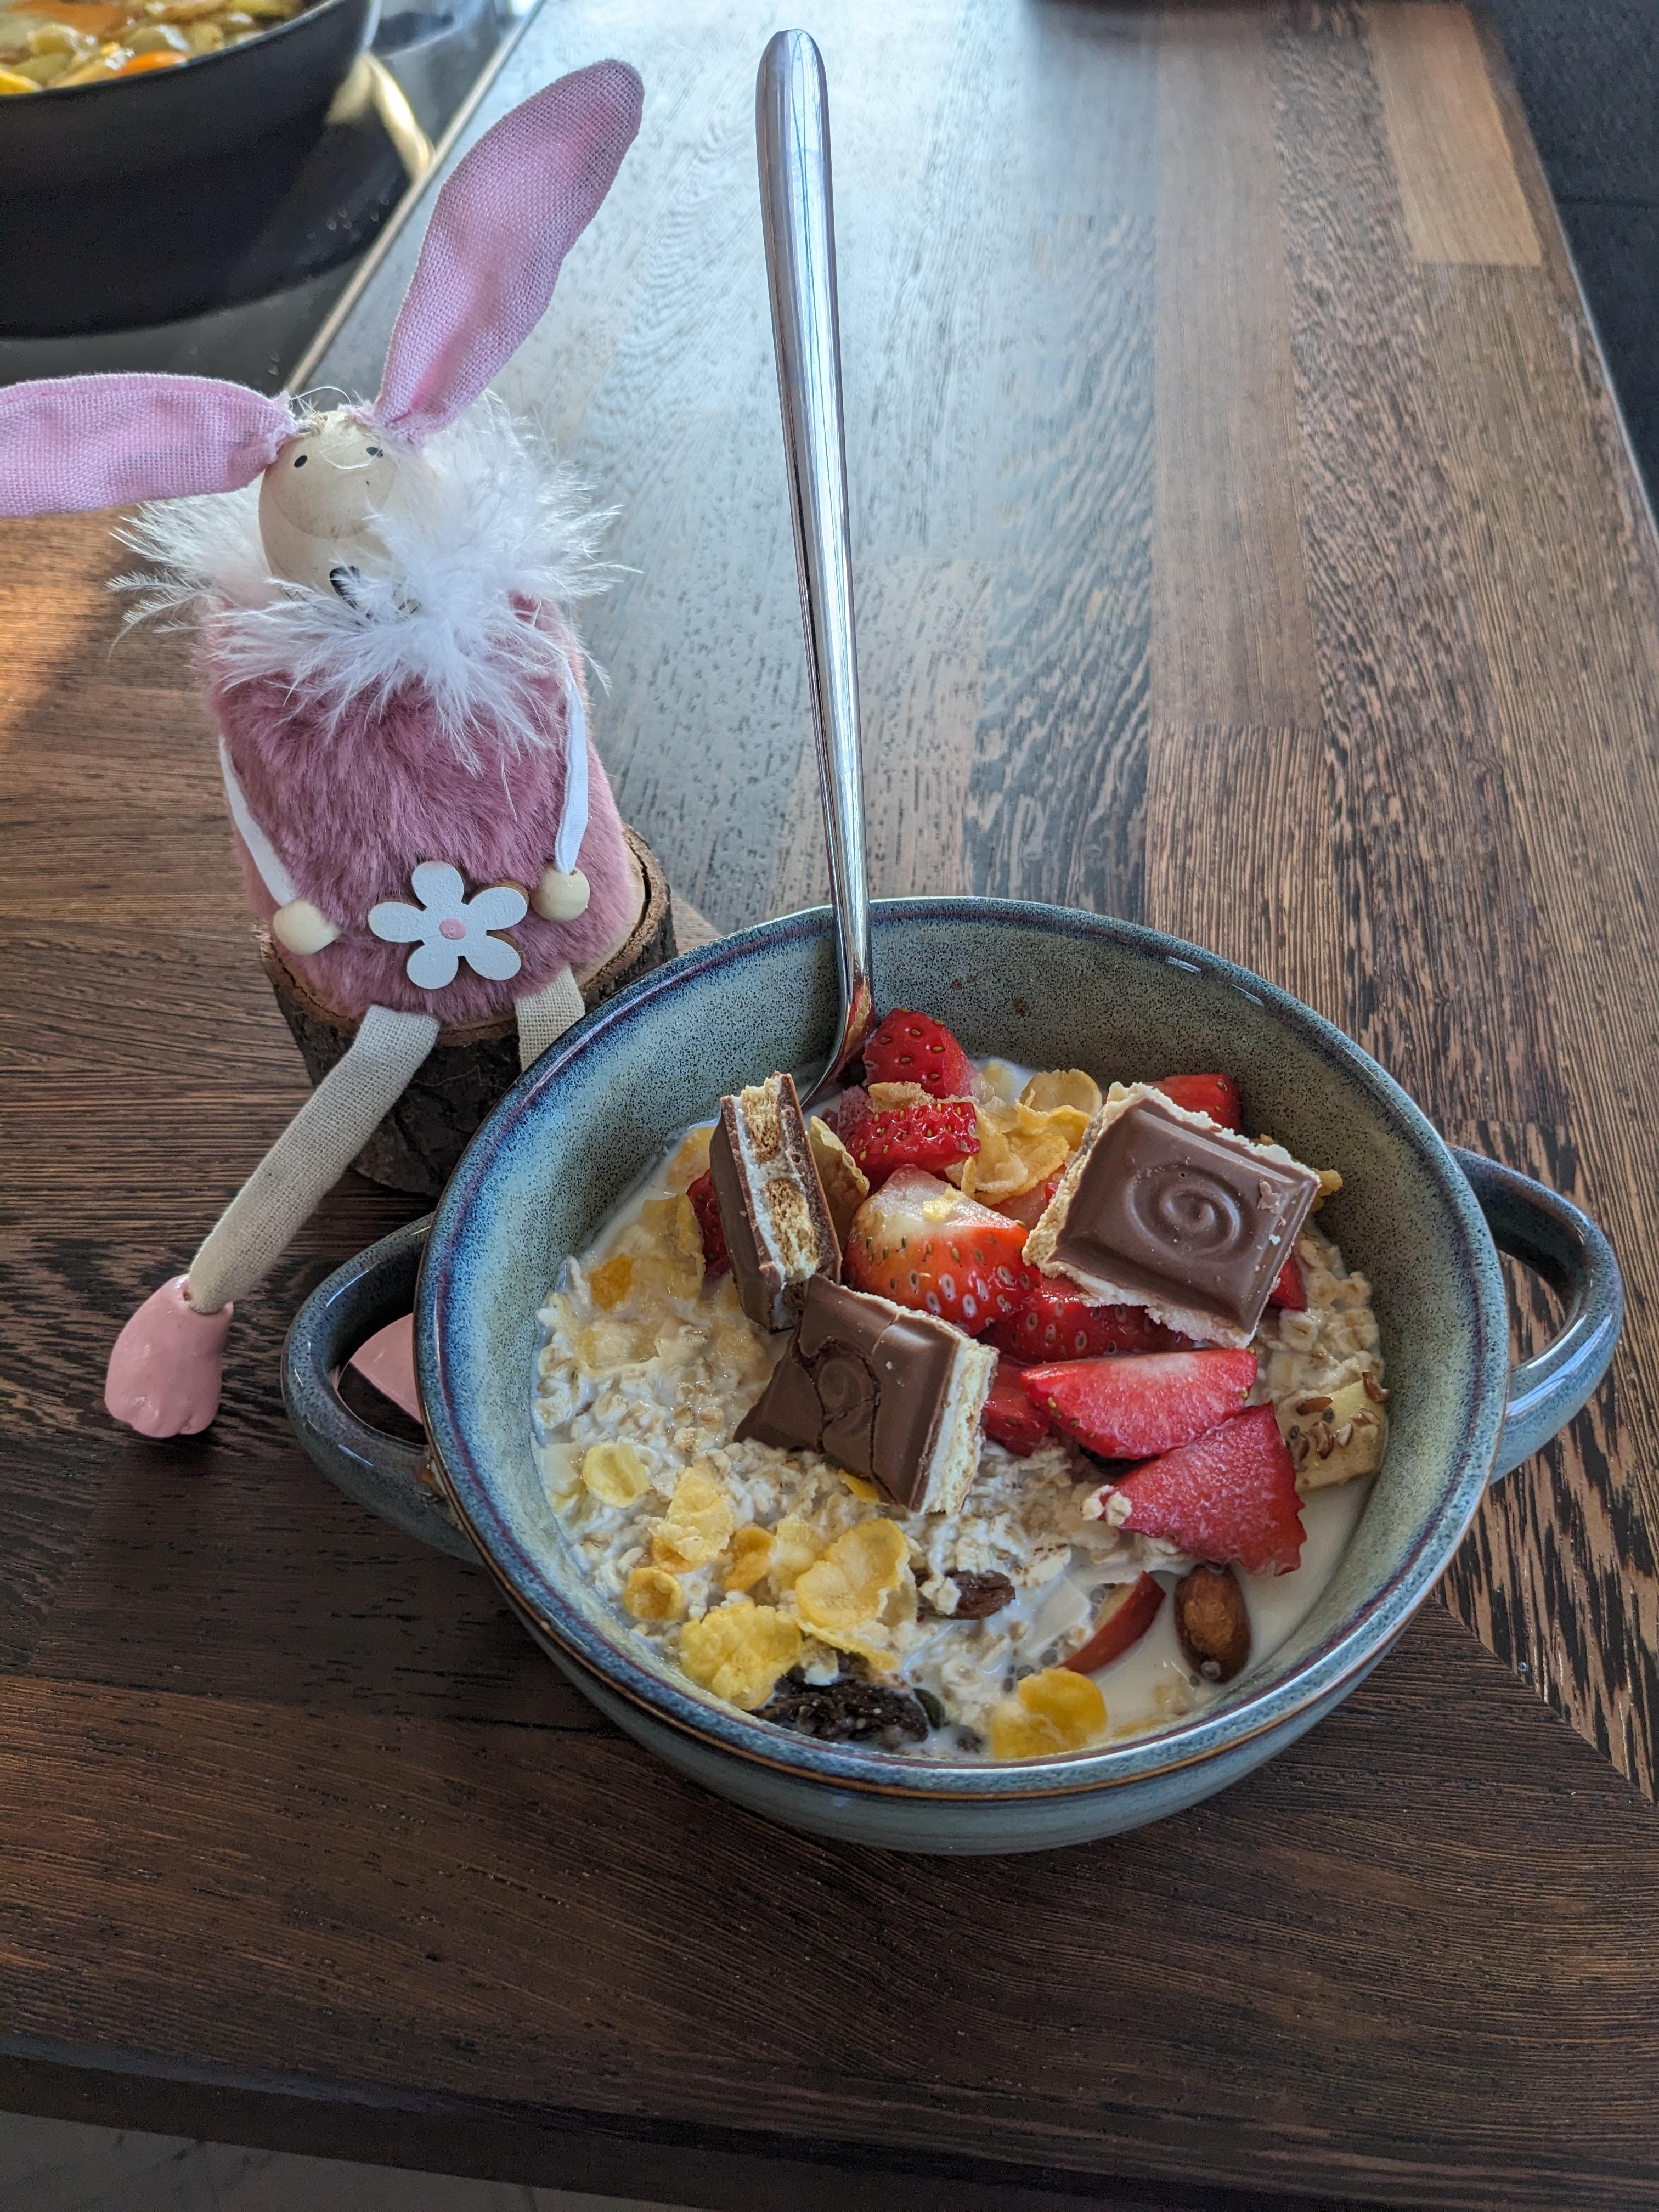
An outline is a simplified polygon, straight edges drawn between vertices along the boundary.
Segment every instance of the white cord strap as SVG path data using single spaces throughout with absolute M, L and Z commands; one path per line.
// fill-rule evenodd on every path
M 232 764 L 223 736 L 219 737 L 219 754 L 228 804 L 234 824 L 270 896 L 279 908 L 291 903 L 299 897 L 299 891 L 265 833 L 255 819 Z
M 589 805 L 586 722 L 580 690 L 568 655 L 565 659 L 566 726 L 566 774 L 563 806 L 553 854 L 553 866 L 563 874 L 574 869 L 588 821 Z

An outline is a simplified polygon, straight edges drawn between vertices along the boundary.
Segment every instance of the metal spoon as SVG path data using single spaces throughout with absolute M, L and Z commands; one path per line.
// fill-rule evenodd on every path
M 862 763 L 842 410 L 827 88 L 818 49 L 803 31 L 783 31 L 769 40 L 759 67 L 757 88 L 757 132 L 763 229 L 779 388 L 838 956 L 841 1015 L 835 1048 L 806 1103 L 820 1100 L 860 1049 L 872 1019 L 869 906 L 862 787 Z

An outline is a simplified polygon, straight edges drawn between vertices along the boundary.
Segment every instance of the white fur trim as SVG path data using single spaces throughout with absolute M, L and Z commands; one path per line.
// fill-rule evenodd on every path
M 481 751 L 544 746 L 551 742 L 540 687 L 553 682 L 574 695 L 569 658 L 577 648 L 563 611 L 568 602 L 605 587 L 613 573 L 595 561 L 595 544 L 608 516 L 581 508 L 574 486 L 535 423 L 517 424 L 489 393 L 424 448 L 426 464 L 404 471 L 395 501 L 378 518 L 390 573 L 362 577 L 349 605 L 336 593 L 276 580 L 269 573 L 258 527 L 258 483 L 238 492 L 148 505 L 118 537 L 161 572 L 118 578 L 114 587 L 136 594 L 129 619 L 199 620 L 216 669 L 234 683 L 276 677 L 337 718 L 355 701 L 378 706 L 407 684 L 422 686 L 457 756 L 476 767 Z

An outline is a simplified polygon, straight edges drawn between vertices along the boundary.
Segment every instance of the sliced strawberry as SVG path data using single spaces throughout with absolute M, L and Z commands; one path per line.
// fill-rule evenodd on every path
M 696 1215 L 702 1240 L 707 1278 L 713 1279 L 730 1271 L 731 1262 L 709 1170 L 706 1170 L 690 1184 L 686 1192 Z
M 1268 1306 L 1292 1311 L 1306 1311 L 1308 1303 L 1305 1285 L 1297 1256 L 1292 1253 L 1286 1259 L 1267 1301 Z
M 842 1093 L 837 1116 L 837 1133 L 874 1188 L 901 1166 L 935 1170 L 966 1158 L 979 1151 L 976 1112 L 971 1099 L 951 1097 L 872 1110 L 866 1090 L 856 1086 Z
M 1131 1470 L 1105 1495 L 1127 1498 L 1131 1506 L 1122 1526 L 1135 1532 L 1164 1538 L 1194 1558 L 1221 1565 L 1235 1559 L 1249 1572 L 1289 1571 L 1298 1564 L 1304 1535 L 1292 1463 L 1271 1405 L 1241 1412 L 1200 1438 Z
M 1026 1230 L 938 1179 L 911 1167 L 902 1167 L 862 1203 L 851 1224 L 843 1256 L 846 1276 L 854 1286 L 942 1316 L 974 1335 L 1017 1307 L 1035 1273 L 1022 1259 Z
M 1171 1076 L 1159 1080 L 1155 1086 L 1186 1110 L 1205 1114 L 1225 1128 L 1239 1132 L 1243 1128 L 1242 1110 L 1238 1090 L 1231 1078 L 1222 1073 Z
M 1146 1310 L 1131 1305 L 1091 1304 L 1079 1296 L 1074 1289 L 1049 1278 L 1040 1278 L 1031 1287 L 1019 1312 L 994 1323 L 988 1338 L 1000 1350 L 1025 1362 L 1054 1362 L 1183 1349 L 1191 1340 L 1155 1320 Z
M 1140 1460 L 1192 1442 L 1240 1410 L 1258 1375 L 1255 1353 L 1247 1349 L 1219 1349 L 1099 1358 L 1028 1367 L 1021 1376 L 1024 1388 L 1056 1425 L 1091 1450 L 1114 1459 Z
M 1062 1663 L 1072 1671 L 1091 1673 L 1109 1664 L 1140 1638 L 1155 1620 L 1165 1596 L 1163 1586 L 1150 1574 L 1143 1571 L 1134 1583 L 1120 1585 L 1109 1592 L 1090 1639 Z
M 1061 1170 L 1030 1190 L 999 1201 L 997 1209 L 1029 1227 L 1035 1226 L 1054 1196 L 1063 1175 Z
M 866 1082 L 917 1082 L 936 1097 L 962 1097 L 971 1094 L 974 1074 L 972 1063 L 949 1030 L 928 1014 L 907 1010 L 890 1012 L 866 1042 L 863 1050 Z
M 1011 1360 L 1000 1358 L 981 1419 L 986 1434 L 1016 1456 L 1027 1457 L 1049 1431 L 1049 1423 L 1045 1414 L 1032 1402 L 1022 1387 L 1019 1368 Z

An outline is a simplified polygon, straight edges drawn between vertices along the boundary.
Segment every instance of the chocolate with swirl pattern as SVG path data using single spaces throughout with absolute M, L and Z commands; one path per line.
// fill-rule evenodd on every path
M 1048 1273 L 1070 1277 L 1093 1299 L 1138 1304 L 1188 1334 L 1232 1346 L 1249 1343 L 1271 1289 L 1320 1189 L 1319 1177 L 1306 1166 L 1268 1155 L 1249 1141 L 1173 1104 L 1146 1085 L 1110 1102 L 1098 1113 L 1052 1203 L 1030 1236 L 1026 1255 Z
M 893 1501 L 911 1512 L 950 1512 L 958 1508 L 978 1467 L 981 1416 L 997 1358 L 942 1319 L 833 1283 L 819 1273 L 806 1283 L 799 1325 L 759 1401 L 744 1415 L 734 1436 L 783 1449 L 821 1453 L 850 1473 L 874 1481 Z

